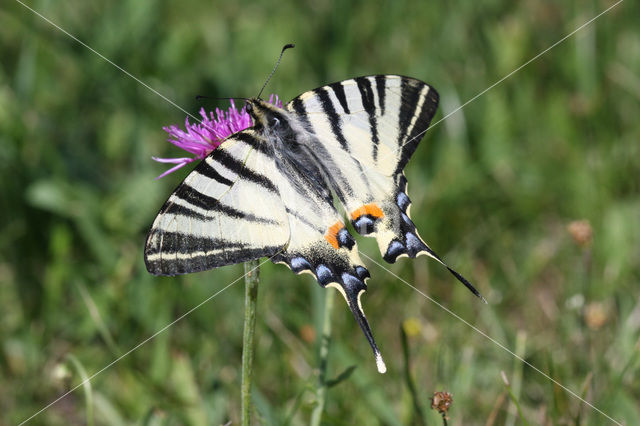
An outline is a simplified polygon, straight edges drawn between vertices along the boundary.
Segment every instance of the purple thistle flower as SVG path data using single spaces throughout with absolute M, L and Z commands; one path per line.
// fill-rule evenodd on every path
M 189 124 L 189 117 L 185 119 L 185 132 L 176 125 L 162 127 L 169 135 L 168 141 L 174 145 L 190 153 L 194 157 L 164 158 L 152 157 L 156 162 L 176 164 L 155 179 L 163 177 L 194 161 L 203 159 L 215 149 L 228 137 L 253 125 L 253 120 L 244 106 L 238 111 L 235 106 L 233 98 L 229 108 L 226 112 L 216 107 L 215 114 L 211 111 L 208 116 L 203 107 L 199 112 L 203 119 L 198 123 Z M 280 108 L 284 106 L 277 95 L 271 95 L 268 102 Z

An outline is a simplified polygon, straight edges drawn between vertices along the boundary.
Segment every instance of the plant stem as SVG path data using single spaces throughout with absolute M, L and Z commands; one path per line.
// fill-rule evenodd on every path
M 94 426 L 94 405 L 92 387 L 84 366 L 81 363 L 73 354 L 69 353 L 66 357 L 77 371 L 83 384 L 82 386 L 85 394 L 86 406 L 86 415 L 87 419 L 86 424 L 89 426 Z
M 312 413 L 310 425 L 314 426 L 319 426 L 326 401 L 327 383 L 326 379 L 329 349 L 331 337 L 331 314 L 333 309 L 334 299 L 334 291 L 331 289 L 325 289 L 325 298 L 323 320 L 322 332 L 320 344 L 319 359 L 320 360 L 319 367 L 318 388 L 316 392 L 316 397 L 317 401 Z
M 403 325 L 401 325 L 400 329 L 404 366 L 404 374 L 406 383 L 412 398 L 415 419 L 411 419 L 417 424 L 423 426 L 426 424 L 420 404 L 420 399 L 417 392 L 414 381 L 411 375 L 410 362 L 408 339 Z M 443 418 L 446 425 L 446 419 Z
M 511 388 L 511 385 L 504 371 L 501 371 L 502 378 L 507 392 L 517 410 L 517 412 L 522 422 L 526 426 L 528 426 L 528 423 L 525 418 L 522 411 L 517 397 L 513 392 Z
M 523 363 L 518 360 L 525 358 L 527 336 L 525 331 L 519 330 L 516 335 L 515 354 L 520 358 L 514 360 L 514 369 L 511 380 L 510 379 L 509 389 L 513 396 L 512 401 L 508 410 L 504 425 L 507 426 L 514 426 L 516 422 L 516 405 L 520 397 L 522 385 L 523 367 Z M 520 409 L 518 407 L 517 412 L 520 413 Z
M 244 325 L 243 340 L 242 363 L 241 402 L 241 424 L 244 426 L 249 426 L 251 419 L 251 391 L 253 367 L 254 344 L 256 312 L 259 278 L 259 260 L 253 260 L 244 263 L 245 277 L 245 302 Z

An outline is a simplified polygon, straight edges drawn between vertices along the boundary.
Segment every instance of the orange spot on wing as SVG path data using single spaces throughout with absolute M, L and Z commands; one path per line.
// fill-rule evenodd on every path
M 363 206 L 351 212 L 351 216 L 352 220 L 355 220 L 361 216 L 365 214 L 366 214 L 366 210 L 365 206 Z
M 384 217 L 384 214 L 382 210 L 374 203 L 364 206 L 367 210 L 367 214 L 374 217 L 375 218 L 380 218 Z
M 356 220 L 363 215 L 369 215 L 376 219 L 379 218 L 384 217 L 384 213 L 378 206 L 376 203 L 371 203 L 363 206 L 351 212 L 351 216 L 352 220 Z
M 340 221 L 338 221 L 328 229 L 324 236 L 324 237 L 335 249 L 339 249 L 339 244 L 337 239 L 337 235 L 339 231 L 343 228 L 344 228 L 344 224 Z

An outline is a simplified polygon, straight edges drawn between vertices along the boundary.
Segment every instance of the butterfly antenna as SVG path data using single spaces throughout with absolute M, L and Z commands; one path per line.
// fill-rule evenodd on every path
M 286 44 L 282 49 L 278 60 L 274 68 L 266 80 L 259 93 L 257 97 L 260 98 L 260 96 L 278 67 L 285 51 L 286 50 L 290 48 L 294 48 L 296 46 L 293 44 Z

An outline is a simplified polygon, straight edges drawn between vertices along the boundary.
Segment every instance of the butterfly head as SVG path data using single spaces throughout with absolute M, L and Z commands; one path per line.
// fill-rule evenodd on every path
M 287 124 L 286 113 L 284 110 L 261 99 L 257 98 L 251 98 L 246 101 L 246 112 L 250 115 L 254 122 L 254 127 L 258 128 L 275 129 Z

